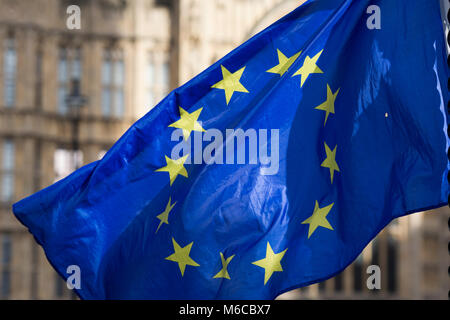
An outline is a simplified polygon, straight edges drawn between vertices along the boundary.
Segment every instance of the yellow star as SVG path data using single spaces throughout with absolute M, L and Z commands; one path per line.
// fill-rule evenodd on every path
M 169 214 L 173 208 L 176 204 L 176 202 L 172 204 L 171 203 L 171 198 L 170 196 L 169 200 L 168 204 L 167 204 L 165 209 L 164 212 L 157 216 L 156 218 L 160 220 L 160 223 L 155 233 L 157 233 L 163 223 L 168 224 L 169 224 L 168 219 Z
M 247 89 L 240 83 L 240 79 L 246 67 L 244 67 L 234 73 L 229 72 L 224 66 L 221 66 L 223 78 L 222 80 L 212 86 L 212 88 L 221 89 L 225 90 L 226 102 L 228 106 L 230 99 L 236 91 L 238 92 L 249 93 Z
M 212 278 L 221 278 L 230 279 L 229 273 L 228 273 L 227 269 L 228 265 L 235 255 L 233 255 L 225 260 L 223 253 L 220 253 L 221 260 L 222 264 L 222 269 Z
M 266 71 L 266 72 L 271 73 L 278 74 L 283 77 L 284 73 L 286 73 L 293 63 L 294 63 L 301 53 L 301 51 L 292 56 L 288 58 L 278 49 L 277 49 L 279 64 L 272 68 Z
M 323 72 L 316 64 L 321 55 L 323 51 L 324 50 L 322 50 L 312 58 L 311 59 L 308 55 L 305 59 L 303 64 L 301 68 L 294 73 L 293 77 L 299 75 L 301 75 L 301 88 L 309 76 L 310 74 L 319 73 L 323 73 Z
M 321 165 L 323 167 L 328 168 L 330 169 L 331 183 L 333 183 L 334 171 L 336 171 L 340 172 L 340 170 L 336 161 L 336 156 L 337 144 L 335 147 L 333 151 L 331 151 L 331 150 L 326 143 L 324 143 L 325 147 L 326 154 L 326 158 Z
M 168 126 L 171 127 L 182 129 L 184 138 L 187 141 L 192 131 L 196 131 L 205 132 L 205 131 L 202 127 L 198 121 L 197 121 L 203 108 L 201 108 L 191 113 L 189 113 L 180 107 L 179 106 L 180 115 L 180 119 Z
M 335 101 L 340 89 L 340 87 L 334 94 L 328 84 L 327 85 L 327 100 L 323 103 L 315 108 L 316 109 L 321 110 L 326 112 L 325 120 L 324 125 L 325 126 L 330 113 L 335 114 Z
M 172 159 L 166 156 L 165 155 L 166 162 L 166 166 L 156 170 L 155 172 L 168 172 L 169 174 L 170 180 L 170 184 L 171 186 L 179 174 L 187 178 L 188 174 L 184 166 L 185 161 L 188 157 L 188 155 L 185 156 L 176 160 L 172 160 Z
M 266 255 L 267 256 L 263 259 L 251 263 L 265 269 L 265 273 L 264 284 L 265 285 L 271 277 L 274 272 L 279 272 L 283 271 L 282 267 L 280 263 L 287 250 L 287 249 L 279 253 L 275 254 L 272 249 L 269 242 L 267 242 Z
M 182 276 L 184 276 L 186 265 L 194 266 L 196 267 L 201 266 L 197 263 L 189 256 L 191 248 L 192 248 L 193 242 L 192 242 L 183 248 L 181 248 L 175 240 L 173 237 L 172 240 L 174 249 L 174 253 L 165 259 L 170 261 L 177 262 Z
M 301 223 L 304 224 L 309 224 L 308 240 L 310 237 L 319 226 L 332 230 L 333 230 L 333 228 L 330 224 L 326 218 L 326 217 L 330 211 L 334 204 L 334 203 L 323 208 L 320 208 L 319 205 L 318 201 L 316 201 L 314 210 L 313 215 Z

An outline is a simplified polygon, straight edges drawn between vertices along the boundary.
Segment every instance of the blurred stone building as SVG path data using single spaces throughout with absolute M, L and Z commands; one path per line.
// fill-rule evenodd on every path
M 99 159 L 137 118 L 144 114 L 172 89 L 188 80 L 254 34 L 303 2 L 296 0 L 29 0 L 0 0 L 0 299 L 67 299 L 73 296 L 46 260 L 44 253 L 27 231 L 11 214 L 11 204 L 62 178 L 79 166 Z M 447 208 L 428 214 L 419 214 L 401 219 L 390 226 L 368 247 L 356 262 L 340 275 L 321 284 L 287 294 L 282 298 L 358 298 L 362 297 L 403 298 L 447 298 L 449 258 L 447 248 L 449 237 L 447 222 L 449 212 Z M 73 132 L 75 115 L 66 98 L 74 89 L 74 83 L 79 83 L 81 92 L 88 100 L 76 114 L 79 121 L 79 132 Z M 382 290 L 370 293 L 366 287 L 366 267 L 371 264 L 380 264 L 382 273 Z M 68 6 L 75 4 L 81 8 L 81 30 L 68 30 L 66 23 Z

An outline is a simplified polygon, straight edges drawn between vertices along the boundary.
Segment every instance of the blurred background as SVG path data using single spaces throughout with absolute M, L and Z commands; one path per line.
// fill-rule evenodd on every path
M 101 158 L 104 154 L 132 123 L 146 113 L 170 91 L 190 79 L 247 39 L 305 1 L 295 0 L 0 0 L 0 299 L 71 299 L 76 298 L 48 263 L 44 253 L 24 227 L 15 219 L 11 211 L 11 204 L 49 185 L 83 165 Z M 450 263 L 448 248 L 450 237 L 448 222 L 450 211 L 447 207 L 396 220 L 375 239 L 352 265 L 333 279 L 285 294 L 280 299 L 391 299 L 447 299 L 449 286 L 448 267 Z M 381 290 L 368 291 L 366 284 L 367 278 L 366 267 L 373 264 L 381 266 Z M 69 30 L 67 9 L 71 4 L 81 7 L 81 29 Z

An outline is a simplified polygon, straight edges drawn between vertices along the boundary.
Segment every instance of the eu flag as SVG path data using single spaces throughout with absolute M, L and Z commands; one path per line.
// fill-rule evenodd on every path
M 82 168 L 63 180 L 15 204 L 14 213 L 43 247 L 49 260 L 62 277 L 68 278 L 67 267 L 78 266 L 81 272 L 81 286 L 76 292 L 84 299 L 271 299 L 284 292 L 330 278 L 348 266 L 371 240 L 392 220 L 403 215 L 445 205 L 448 193 L 447 82 L 449 75 L 446 63 L 445 42 L 438 1 L 344 0 L 311 0 L 249 40 L 183 86 L 175 90 L 127 131 L 102 159 Z M 379 14 L 378 24 L 370 22 L 370 5 L 375 5 Z

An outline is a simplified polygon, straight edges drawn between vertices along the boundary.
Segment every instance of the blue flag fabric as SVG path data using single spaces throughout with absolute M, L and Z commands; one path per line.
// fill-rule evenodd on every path
M 68 177 L 14 205 L 14 213 L 43 247 L 54 268 L 66 279 L 68 266 L 77 265 L 81 271 L 81 288 L 77 289 L 79 296 L 86 299 L 271 299 L 286 291 L 327 279 L 342 271 L 391 220 L 409 213 L 446 205 L 448 192 L 447 128 L 448 70 L 438 1 L 344 0 L 323 0 L 307 2 L 236 49 L 195 78 L 171 93 L 151 111 L 132 126 L 101 160 L 81 168 Z M 369 5 L 378 6 L 381 19 L 380 30 L 370 18 L 377 10 Z

